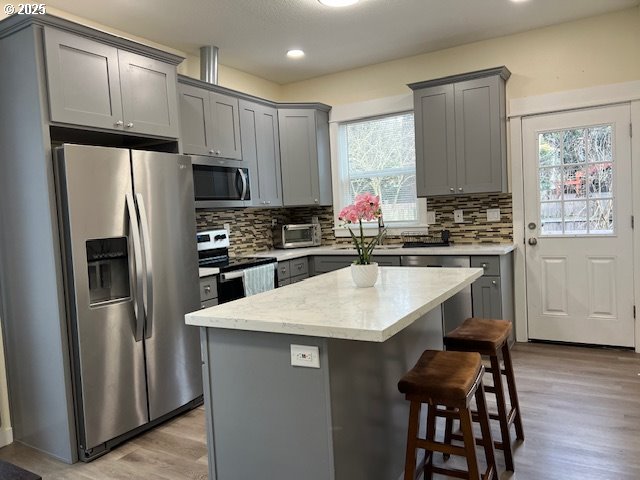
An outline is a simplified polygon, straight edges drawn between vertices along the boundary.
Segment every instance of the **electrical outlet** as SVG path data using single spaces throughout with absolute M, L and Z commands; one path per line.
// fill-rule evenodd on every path
M 224 225 L 223 223 L 223 227 L 227 232 L 230 237 L 231 233 L 230 224 L 226 223 Z
M 290 344 L 291 356 L 291 365 L 310 368 L 320 368 L 319 354 L 319 350 L 318 346 L 309 346 Z
M 318 216 L 312 216 L 311 223 L 314 224 L 319 224 L 319 220 Z
M 489 222 L 499 222 L 501 219 L 501 213 L 499 208 L 494 208 L 496 209 L 488 209 L 486 210 L 487 220 Z
M 454 210 L 454 222 L 457 223 L 463 223 L 464 221 L 464 211 L 461 209 L 456 209 L 458 210 Z
M 275 227 L 276 226 L 278 221 L 277 220 L 276 218 L 272 218 L 271 221 L 271 227 Z
M 428 225 L 432 225 L 436 223 L 436 212 L 434 211 L 427 211 L 427 215 L 426 217 L 427 223 Z

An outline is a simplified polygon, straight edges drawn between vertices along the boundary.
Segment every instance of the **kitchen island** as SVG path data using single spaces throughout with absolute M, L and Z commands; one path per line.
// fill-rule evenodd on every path
M 440 304 L 483 275 L 481 268 L 417 268 L 381 267 L 378 282 L 374 287 L 361 289 L 354 286 L 348 268 L 311 278 L 303 282 L 186 315 L 187 324 L 201 327 L 201 337 L 209 458 L 210 479 L 221 480 L 253 478 L 323 480 L 397 480 L 403 471 L 408 404 L 395 388 L 400 376 L 411 367 L 424 349 L 442 349 L 442 317 Z M 304 355 L 292 353 L 291 344 L 304 346 Z M 294 359 L 299 363 L 317 364 L 319 368 L 291 366 Z

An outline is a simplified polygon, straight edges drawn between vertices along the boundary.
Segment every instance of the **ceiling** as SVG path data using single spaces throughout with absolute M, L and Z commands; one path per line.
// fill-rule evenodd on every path
M 450 47 L 622 9 L 638 5 L 640 0 L 533 0 L 517 3 L 507 0 L 362 0 L 354 6 L 339 8 L 325 7 L 316 0 L 184 0 L 159 2 L 155 0 L 49 0 L 48 5 L 117 29 L 196 55 L 200 45 L 214 44 L 220 48 L 220 63 L 281 84 Z M 291 48 L 301 48 L 307 53 L 303 59 L 288 59 L 284 53 Z

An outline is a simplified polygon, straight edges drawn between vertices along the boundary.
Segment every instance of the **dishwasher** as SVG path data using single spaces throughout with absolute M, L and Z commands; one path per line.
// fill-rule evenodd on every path
M 471 286 L 467 286 L 457 294 L 444 302 L 442 306 L 443 312 L 443 329 L 445 335 L 464 322 L 464 320 L 472 316 L 472 301 Z M 401 257 L 401 265 L 412 267 L 435 267 L 470 268 L 470 256 L 427 256 L 407 255 Z

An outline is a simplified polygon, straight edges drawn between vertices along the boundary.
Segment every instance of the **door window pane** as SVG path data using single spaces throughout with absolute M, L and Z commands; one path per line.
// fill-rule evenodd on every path
M 541 235 L 610 235 L 615 233 L 614 188 L 615 173 L 612 143 L 612 125 L 602 125 L 585 128 L 561 130 L 541 133 L 538 137 L 539 159 L 539 187 Z

